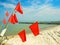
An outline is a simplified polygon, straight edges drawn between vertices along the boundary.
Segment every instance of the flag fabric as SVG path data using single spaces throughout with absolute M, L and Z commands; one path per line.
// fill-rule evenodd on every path
M 3 24 L 6 24 L 6 19 L 4 17 L 3 22 Z
M 15 19 L 13 14 L 12 17 L 12 24 L 16 24 Z
M 29 26 L 29 27 L 34 35 L 35 36 L 39 35 L 39 29 L 38 22 L 35 22 L 35 23 Z
M 15 24 L 16 23 L 13 15 L 11 15 L 8 21 L 9 22 L 13 24 Z
M 18 18 L 17 20 L 16 14 L 14 14 L 14 18 L 16 23 L 18 23 Z
M 6 16 L 9 16 L 9 14 L 7 10 L 6 12 Z
M 23 14 L 23 12 L 20 4 L 19 1 L 15 9 L 15 10 L 20 13 Z
M 23 30 L 22 31 L 18 33 L 19 37 L 21 38 L 22 42 L 25 42 L 26 40 L 26 32 L 27 31 Z
M 11 15 L 8 20 L 8 22 L 12 22 L 12 17 L 14 16 Z

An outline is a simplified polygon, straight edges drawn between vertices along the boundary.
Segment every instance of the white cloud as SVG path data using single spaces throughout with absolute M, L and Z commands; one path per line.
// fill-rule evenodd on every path
M 17 13 L 18 14 L 17 17 L 18 17 L 19 21 L 36 21 L 37 19 L 38 21 L 42 21 L 43 20 L 43 21 L 46 21 L 46 20 L 60 20 L 60 9 L 54 8 L 50 6 L 50 4 L 48 4 L 48 3 L 50 0 L 46 0 L 45 3 L 43 5 L 38 5 L 39 1 L 36 3 L 35 2 L 31 2 L 32 4 L 31 6 L 28 7 L 22 7 L 23 10 L 23 12 L 25 14 L 21 15 L 21 14 Z M 5 4 L 4 2 L 2 5 L 4 5 L 5 7 L 7 7 L 7 8 L 14 8 L 15 6 L 13 4 Z M 35 0 L 36 1 L 36 0 Z M 52 0 L 51 0 L 52 1 Z
M 60 20 L 59 15 L 60 17 L 60 9 L 54 8 L 49 5 L 49 4 L 45 4 L 43 5 L 39 6 L 41 5 L 33 5 L 29 7 L 23 7 L 24 14 L 22 15 L 24 16 L 19 16 L 21 14 L 18 14 L 18 18 L 21 20 L 19 21 L 37 21 L 35 20 L 42 21 L 50 21 L 54 20 L 52 21 Z M 34 2 L 34 4 L 35 4 L 35 3 Z
M 7 3 L 0 3 L 0 5 L 2 5 L 6 8 L 14 8 L 15 6 L 15 5 Z
M 56 15 L 60 14 L 60 9 L 55 9 L 57 8 L 54 9 L 53 7 L 47 6 L 42 9 L 40 10 L 39 8 L 37 15 L 41 14 L 44 15 Z

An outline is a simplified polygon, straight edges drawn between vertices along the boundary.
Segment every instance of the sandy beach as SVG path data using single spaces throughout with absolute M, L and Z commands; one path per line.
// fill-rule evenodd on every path
M 32 33 L 28 34 L 27 35 L 27 41 L 26 42 L 22 42 L 18 35 L 14 36 L 11 37 L 13 38 L 11 38 L 6 42 L 9 43 L 11 45 L 60 45 L 60 25 L 57 26 L 49 28 L 46 29 L 41 31 L 39 35 L 35 37 Z

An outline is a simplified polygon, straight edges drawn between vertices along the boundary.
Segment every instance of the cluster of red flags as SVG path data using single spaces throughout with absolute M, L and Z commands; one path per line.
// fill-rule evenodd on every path
M 39 35 L 39 31 L 40 33 L 39 29 L 38 22 L 35 22 L 35 23 L 29 26 L 29 27 L 34 35 L 35 36 Z M 24 42 L 26 41 L 26 34 L 25 30 L 22 31 L 18 33 L 19 37 L 23 40 L 21 41 Z
M 8 22 L 12 23 L 13 24 L 19 23 L 18 22 L 18 18 L 17 20 L 16 14 L 12 14 L 9 19 Z
M 3 24 L 6 24 L 6 18 L 3 19 Z M 9 14 L 7 10 L 6 12 L 6 16 L 9 16 Z
M 19 23 L 18 22 L 18 18 L 17 20 L 16 14 L 13 14 L 9 17 L 8 22 L 9 22 L 13 24 Z M 18 3 L 14 10 L 15 10 L 20 13 L 23 14 L 23 13 L 20 3 L 18 1 Z M 4 19 L 3 22 L 3 24 L 6 24 L 6 19 Z M 6 12 L 6 16 L 9 16 L 9 14 L 7 10 Z
M 36 22 L 31 25 L 29 27 L 34 35 L 35 36 L 39 35 L 39 31 L 40 33 L 39 29 L 40 31 L 38 24 L 38 22 Z M 9 22 L 13 24 L 19 23 L 18 22 L 18 18 L 17 20 L 16 14 L 12 14 L 9 18 L 8 21 Z M 25 42 L 26 40 L 26 32 L 27 31 L 23 30 L 17 34 L 19 35 L 19 36 L 22 40 L 22 42 Z M 15 9 L 16 11 L 22 14 L 23 14 L 23 13 L 20 3 L 18 3 Z M 6 24 L 6 19 L 4 17 L 3 23 Z M 9 16 L 9 14 L 7 10 L 6 12 L 6 16 Z
M 16 14 L 12 14 L 9 19 L 8 22 L 9 22 L 13 24 L 19 23 L 18 22 L 18 18 L 17 20 Z M 20 13 L 23 14 L 23 12 L 20 4 L 19 1 L 15 9 L 15 10 Z M 8 15 L 8 12 L 5 14 Z

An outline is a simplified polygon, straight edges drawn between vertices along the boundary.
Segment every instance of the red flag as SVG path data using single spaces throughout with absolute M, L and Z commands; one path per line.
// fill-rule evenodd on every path
M 33 24 L 29 27 L 34 35 L 35 36 L 39 35 L 39 29 L 38 22 L 37 22 Z
M 9 14 L 7 10 L 6 12 L 6 16 L 9 16 Z
M 8 21 L 13 24 L 15 24 L 16 23 L 13 15 L 11 15 Z
M 12 14 L 9 18 L 8 22 L 12 22 L 12 16 L 13 18 Z
M 3 22 L 3 24 L 6 24 L 6 19 L 4 17 Z
M 19 1 L 15 9 L 15 10 L 22 14 L 23 14 L 23 12 L 20 4 Z
M 17 20 L 16 14 L 14 14 L 14 18 L 16 23 L 18 23 L 18 18 Z
M 14 15 L 12 19 L 12 24 L 15 24 L 16 23 L 14 17 Z
M 25 30 L 22 31 L 18 33 L 19 37 L 23 40 L 21 41 L 24 42 L 26 41 L 26 34 Z

